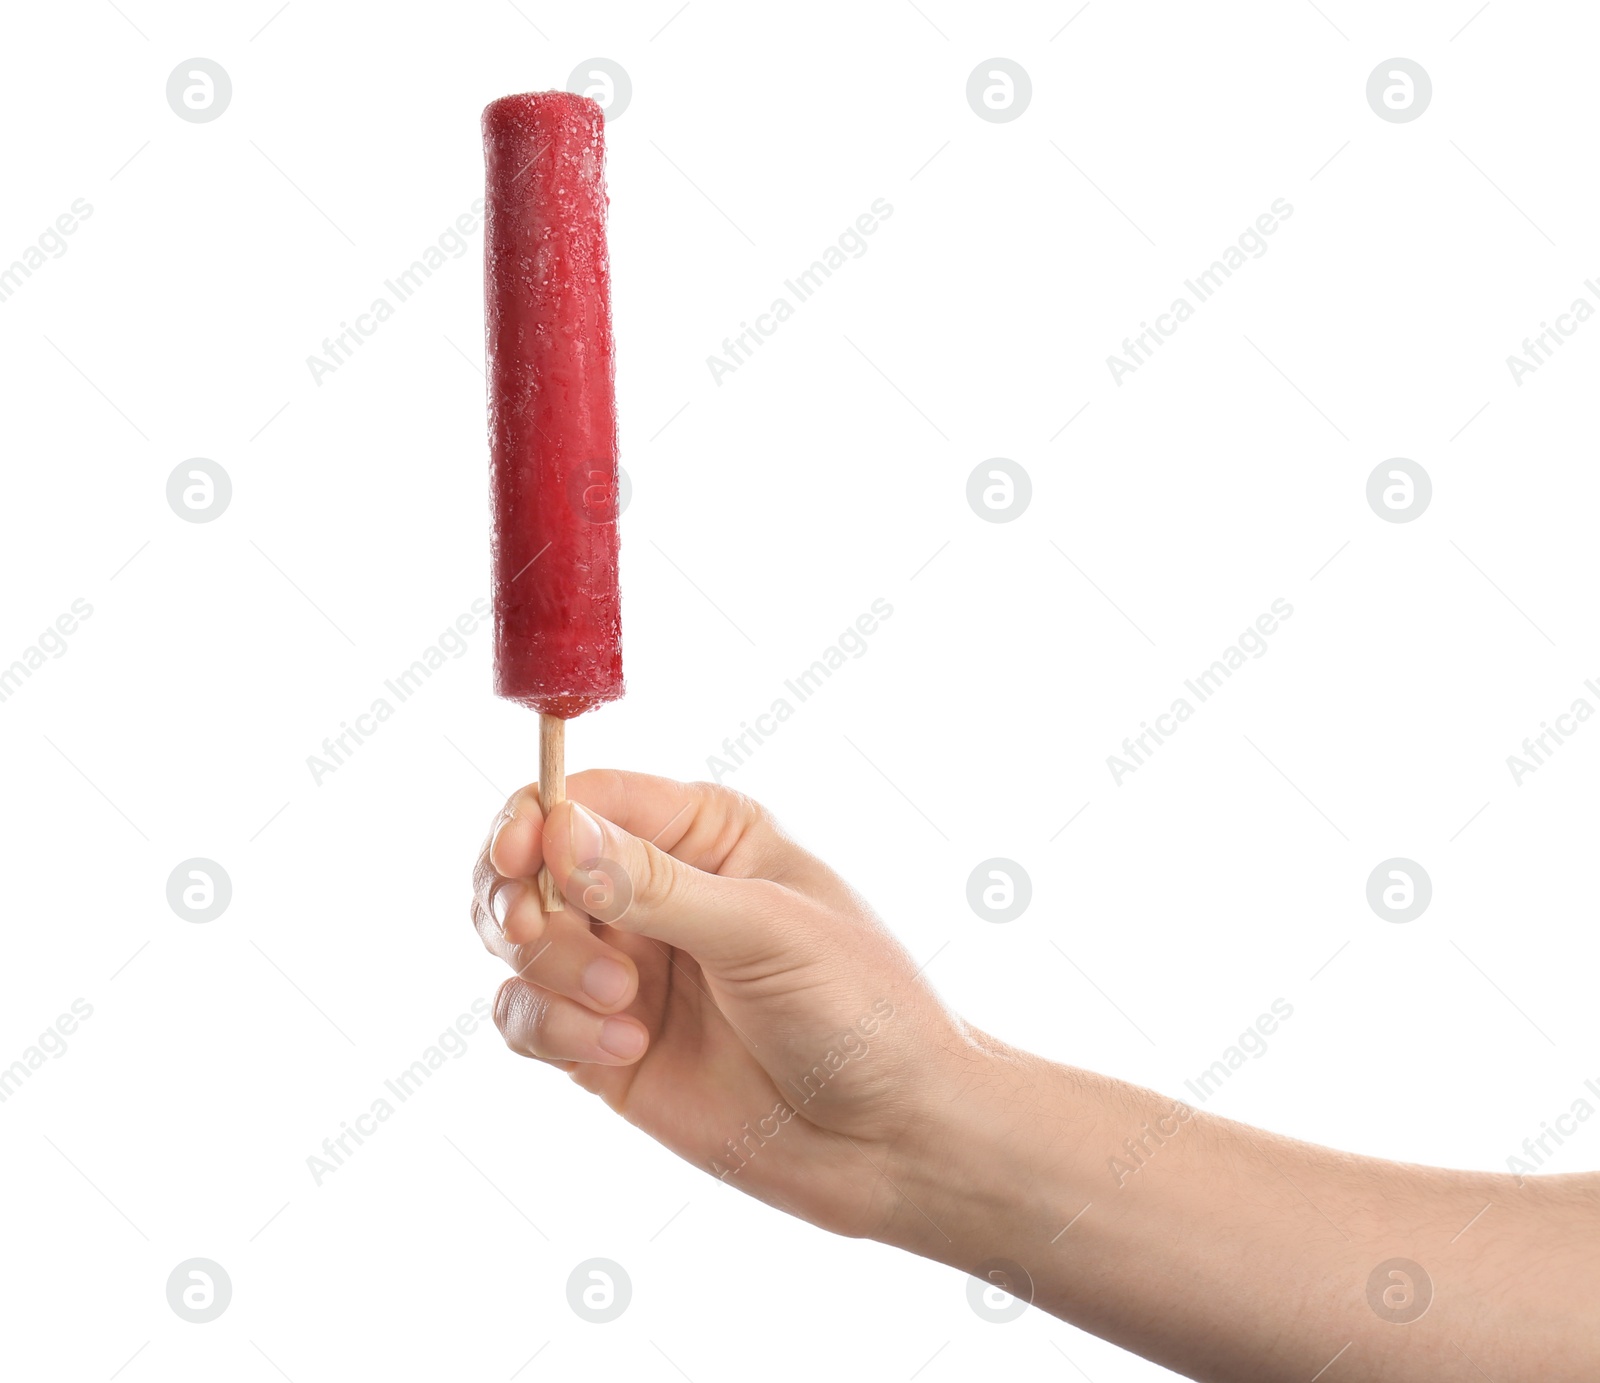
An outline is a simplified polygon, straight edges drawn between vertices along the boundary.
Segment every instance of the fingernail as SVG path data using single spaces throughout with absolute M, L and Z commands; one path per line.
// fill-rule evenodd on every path
M 604 837 L 598 821 L 580 806 L 573 803 L 571 836 L 575 864 L 582 867 L 602 857 L 604 846 Z
M 520 880 L 510 880 L 494 891 L 490 901 L 490 911 L 497 925 L 503 934 L 507 916 L 526 890 L 526 884 Z
M 606 1053 L 623 1060 L 632 1060 L 642 1052 L 646 1044 L 646 1035 L 637 1024 L 609 1017 L 602 1023 L 598 1044 Z
M 608 1007 L 620 1002 L 629 987 L 630 979 L 628 971 L 621 963 L 606 957 L 600 957 L 591 961 L 583 970 L 581 980 L 583 992 L 598 1003 Z

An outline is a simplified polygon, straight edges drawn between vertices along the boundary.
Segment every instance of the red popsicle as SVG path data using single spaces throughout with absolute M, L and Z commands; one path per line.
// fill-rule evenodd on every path
M 546 813 L 561 797 L 563 722 L 623 694 L 618 578 L 617 449 L 604 178 L 604 115 L 595 101 L 568 92 L 507 96 L 488 105 L 482 117 L 487 179 L 485 239 L 486 347 L 494 525 L 492 561 L 496 631 L 495 691 L 541 713 L 541 798 Z M 547 912 L 561 909 L 559 895 L 542 875 Z

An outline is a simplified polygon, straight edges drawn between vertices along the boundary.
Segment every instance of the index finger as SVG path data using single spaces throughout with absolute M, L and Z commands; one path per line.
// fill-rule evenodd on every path
M 708 783 L 685 783 L 644 774 L 614 770 L 587 770 L 566 779 L 566 796 L 693 867 L 708 873 L 744 877 L 772 877 L 781 867 L 789 845 L 756 802 L 732 790 Z M 536 783 L 516 792 L 506 806 L 507 817 L 492 840 L 487 857 L 502 878 L 531 878 L 543 864 L 543 820 Z
M 521 788 L 509 799 L 494 827 L 481 859 L 495 874 L 507 879 L 530 878 L 537 874 L 543 862 L 542 839 L 543 816 L 540 807 L 537 783 Z

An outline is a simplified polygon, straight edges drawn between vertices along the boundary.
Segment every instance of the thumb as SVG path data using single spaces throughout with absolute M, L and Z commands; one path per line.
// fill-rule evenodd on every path
M 769 880 L 720 876 L 697 869 L 570 800 L 556 805 L 544 826 L 544 859 L 567 900 L 600 922 L 683 949 L 713 968 L 744 964 L 783 953 L 798 937 L 794 920 L 801 900 L 781 885 Z

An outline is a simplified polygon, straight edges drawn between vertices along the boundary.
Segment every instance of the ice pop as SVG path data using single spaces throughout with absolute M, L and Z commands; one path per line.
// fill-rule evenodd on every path
M 537 709 L 541 717 L 541 799 L 546 813 L 562 796 L 563 722 L 623 694 L 616 511 L 617 447 L 604 176 L 604 115 L 595 101 L 565 91 L 507 96 L 487 105 L 482 118 L 486 163 L 485 282 L 489 431 L 494 516 L 492 554 L 496 632 L 495 689 L 498 695 Z M 560 894 L 540 875 L 546 911 L 561 910 Z

